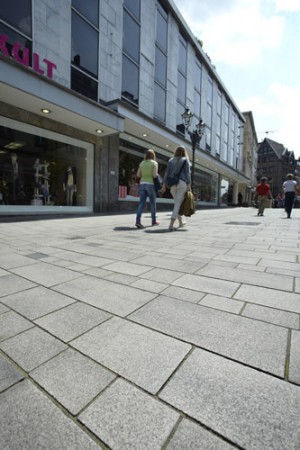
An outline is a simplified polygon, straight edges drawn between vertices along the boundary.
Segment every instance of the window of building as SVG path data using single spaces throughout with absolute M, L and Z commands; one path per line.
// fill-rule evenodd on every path
M 206 150 L 211 151 L 211 139 L 212 119 L 212 115 L 213 93 L 213 82 L 212 78 L 209 76 L 207 77 L 206 90 L 206 96 L 207 102 L 206 109 L 205 124 L 206 126 L 205 131 L 205 135 L 206 139 L 205 146 Z
M 92 212 L 93 202 L 93 145 L 70 137 L 5 118 L 0 116 L 0 137 L 2 150 L 0 154 L 0 209 L 12 205 L 19 209 L 30 206 L 37 209 L 50 210 L 57 208 L 74 206 L 87 208 Z
M 184 133 L 184 128 L 182 124 L 182 119 L 181 115 L 184 111 L 186 104 L 186 87 L 187 79 L 186 81 L 187 73 L 187 43 L 185 39 L 180 34 L 179 39 L 179 43 L 178 50 L 179 48 L 178 59 L 177 86 L 177 129 L 180 133 Z
M 225 101 L 223 105 L 224 109 L 224 113 L 223 115 L 224 119 L 223 136 L 223 141 L 221 151 L 221 159 L 226 162 L 227 162 L 228 158 L 228 141 L 229 121 L 229 105 L 227 101 Z
M 139 75 L 140 53 L 140 0 L 128 0 L 124 1 L 123 16 L 123 46 L 122 69 L 122 97 L 133 103 L 138 104 L 139 96 Z
M 5 22 L 11 26 L 16 30 L 31 38 L 32 36 L 32 17 L 31 0 L 25 0 L 19 1 L 17 5 L 15 4 L 17 3 L 10 0 L 1 0 L 1 19 Z
M 98 100 L 98 74 L 99 32 L 99 8 L 98 1 L 94 0 L 84 3 L 77 0 L 72 0 L 72 28 L 71 61 L 72 65 L 71 70 L 71 88 L 76 91 L 96 101 Z
M 84 2 L 81 0 L 72 0 L 72 5 L 77 11 L 97 28 L 98 28 L 99 18 L 99 0 L 91 0 Z
M 134 15 L 137 20 L 139 21 L 140 19 L 140 0 L 124 0 L 124 5 L 128 11 L 130 11 L 132 15 Z
M 154 117 L 158 119 L 163 122 L 165 122 L 166 110 L 166 100 L 167 66 L 167 41 L 168 21 L 167 23 L 168 16 L 166 12 L 158 2 L 157 9 L 156 38 L 155 49 L 155 65 L 154 88 Z
M 32 66 L 32 21 L 31 0 L 25 0 L 20 3 L 16 9 L 14 2 L 8 0 L 4 0 L 1 2 L 0 17 L 0 35 L 5 34 L 8 38 L 5 43 L 6 47 L 11 56 L 13 45 L 17 43 L 21 44 L 21 47 L 18 52 L 18 56 L 20 60 L 24 60 L 25 65 Z
M 201 63 L 197 60 L 195 60 L 194 71 L 194 115 L 198 123 L 200 121 L 201 115 L 201 91 L 202 71 L 202 67 Z
M 216 114 L 217 112 L 216 123 L 216 138 L 215 147 L 216 155 L 220 157 L 221 151 L 221 129 L 222 109 L 222 94 L 219 90 L 217 93 L 217 107 Z

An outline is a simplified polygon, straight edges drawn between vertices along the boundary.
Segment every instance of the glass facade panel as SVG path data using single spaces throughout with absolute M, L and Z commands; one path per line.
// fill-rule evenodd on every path
M 2 19 L 16 29 L 20 31 L 30 37 L 32 36 L 32 23 L 31 16 L 32 18 L 31 5 L 31 0 L 24 0 L 16 2 L 9 0 L 1 0 L 0 13 Z
M 71 89 L 95 101 L 99 100 L 98 99 L 98 94 L 97 96 L 98 88 L 98 84 L 96 81 L 79 71 L 74 68 L 71 68 Z
M 93 174 L 92 170 L 93 154 L 93 146 L 89 144 L 55 133 L 44 130 L 8 119 L 0 117 L 0 212 L 2 205 L 6 207 L 10 205 L 40 207 L 44 208 L 68 206 L 89 206 L 92 210 Z
M 125 56 L 123 54 L 122 73 L 122 96 L 135 103 L 138 104 L 139 88 L 139 67 L 135 64 Z
M 76 12 L 72 11 L 72 63 L 93 76 L 97 77 L 98 73 L 98 32 L 80 17 L 78 15 Z
M 1 23 L 0 24 L 0 35 L 5 34 L 9 39 L 5 42 L 5 46 L 11 56 L 14 43 L 20 43 L 22 48 L 18 51 L 18 55 L 20 59 L 24 60 L 24 64 L 31 66 L 32 64 L 32 44 L 31 40 L 27 39 L 13 30 Z M 23 47 L 27 47 L 28 51 L 26 49 L 24 53 Z M 24 54 L 27 52 L 27 55 Z
M 140 17 L 140 0 L 124 0 L 124 5 L 139 21 Z
M 167 34 L 168 30 L 167 23 L 167 18 L 168 16 L 164 9 L 162 8 L 160 4 L 158 4 L 157 16 L 156 35 L 156 42 L 159 47 L 166 53 L 167 53 Z
M 185 105 L 186 93 L 186 79 L 179 71 L 178 74 L 178 100 L 183 106 Z M 182 123 L 182 119 L 181 117 L 181 121 Z
M 159 82 L 162 86 L 166 86 L 167 68 L 167 60 L 166 55 L 162 53 L 158 47 L 156 47 L 155 58 L 155 80 Z
M 154 117 L 158 119 L 163 122 L 165 121 L 166 107 L 166 91 L 162 88 L 156 83 L 155 82 L 154 89 Z
M 133 59 L 137 63 L 139 62 L 140 46 L 140 28 L 136 21 L 124 10 L 123 21 L 123 52 Z
M 72 6 L 75 8 L 85 17 L 93 24 L 98 28 L 99 16 L 99 0 L 90 0 L 86 1 L 78 0 L 72 0 Z
M 217 204 L 218 186 L 218 178 L 216 174 L 205 172 L 201 170 L 195 170 L 195 187 L 194 191 L 197 196 L 198 200 L 201 202 Z

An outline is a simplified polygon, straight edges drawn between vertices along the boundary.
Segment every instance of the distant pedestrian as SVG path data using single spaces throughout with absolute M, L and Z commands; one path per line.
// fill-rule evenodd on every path
M 156 195 L 154 183 L 154 178 L 158 177 L 158 165 L 156 161 L 156 157 L 155 153 L 153 149 L 148 149 L 145 154 L 144 159 L 140 164 L 137 173 L 137 178 L 140 179 L 139 190 L 139 194 L 140 200 L 136 216 L 136 224 L 135 224 L 137 228 L 145 228 L 141 223 L 141 218 L 146 202 L 146 201 L 149 196 L 151 214 L 152 226 L 160 224 L 156 219 Z
M 239 192 L 238 195 L 238 206 L 240 206 L 241 208 L 243 201 L 243 196 L 241 192 Z
M 191 183 L 190 164 L 186 150 L 184 146 L 180 146 L 176 148 L 174 153 L 174 157 L 169 160 L 165 174 L 162 188 L 159 193 L 163 194 L 166 190 L 168 186 L 174 199 L 174 205 L 169 226 L 169 231 L 174 231 L 174 223 L 178 218 L 179 224 L 179 228 L 185 225 L 179 212 L 180 207 L 187 191 L 191 189 Z M 174 178 L 174 177 L 179 179 L 178 183 L 170 186 L 170 179 Z
M 261 180 L 261 184 L 260 182 L 256 187 L 256 197 L 258 201 L 258 211 L 257 215 L 259 216 L 263 216 L 263 215 L 265 208 L 269 206 L 269 202 L 272 198 L 272 194 L 271 191 L 270 186 L 267 182 L 267 178 L 262 176 Z
M 291 218 L 291 214 L 294 203 L 295 198 L 295 194 L 297 186 L 297 182 L 294 179 L 294 175 L 290 173 L 286 175 L 287 180 L 283 183 L 283 189 L 285 197 L 285 210 L 287 214 L 287 218 Z

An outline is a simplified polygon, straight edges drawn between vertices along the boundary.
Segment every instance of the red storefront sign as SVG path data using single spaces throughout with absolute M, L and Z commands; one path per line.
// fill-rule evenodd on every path
M 7 43 L 10 37 L 2 33 L 0 36 L 0 50 L 4 56 L 11 57 L 16 61 L 30 68 L 30 50 L 26 47 L 22 46 L 20 43 L 16 42 L 13 45 L 10 53 L 7 47 Z M 33 53 L 33 59 L 32 66 L 33 70 L 42 75 L 46 74 L 45 75 L 52 80 L 53 74 L 53 70 L 58 67 L 52 62 L 45 58 L 41 61 L 44 63 L 44 68 L 41 67 L 40 62 L 40 55 L 37 53 Z

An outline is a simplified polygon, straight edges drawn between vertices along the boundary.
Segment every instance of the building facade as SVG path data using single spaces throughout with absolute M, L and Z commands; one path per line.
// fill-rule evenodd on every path
M 289 150 L 282 144 L 265 137 L 265 139 L 258 146 L 257 178 L 258 182 L 262 176 L 267 177 L 272 191 L 273 197 L 275 198 L 283 193 L 282 188 L 283 183 L 286 179 L 287 173 L 292 173 L 299 184 L 300 180 L 299 161 L 295 159 L 294 152 Z
M 160 176 L 164 175 L 167 162 L 178 145 L 185 145 L 192 160 L 191 140 L 182 123 L 182 115 L 187 106 L 194 114 L 191 129 L 203 118 L 205 125 L 205 133 L 195 151 L 195 190 L 199 205 L 217 206 L 237 203 L 238 187 L 249 185 L 250 179 L 243 170 L 242 148 L 239 144 L 243 138 L 243 125 L 245 120 L 204 51 L 199 40 L 195 38 L 172 1 L 142 0 L 59 0 L 2 0 L 0 12 L 0 214 L 84 213 L 132 210 L 136 208 L 138 186 L 135 182 L 135 173 L 147 148 L 156 150 Z M 158 209 L 166 208 L 172 201 L 168 192 L 158 200 Z
M 238 189 L 242 197 L 242 204 L 252 205 L 253 193 L 255 187 L 257 183 L 256 172 L 257 174 L 257 159 L 258 141 L 254 121 L 252 111 L 244 112 L 243 113 L 245 120 L 243 127 L 243 142 L 241 142 L 242 152 L 242 172 L 247 179 L 249 179 L 249 184 L 241 183 L 239 184 Z

